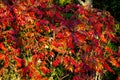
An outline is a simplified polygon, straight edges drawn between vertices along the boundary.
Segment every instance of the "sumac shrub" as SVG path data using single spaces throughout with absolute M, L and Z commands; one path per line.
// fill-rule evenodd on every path
M 113 50 L 108 44 L 111 42 L 117 43 L 120 37 L 115 37 L 114 24 L 114 20 L 110 13 L 106 11 L 102 11 L 97 9 L 86 9 L 78 4 L 69 4 L 63 7 L 53 4 L 52 0 L 23 0 L 19 1 L 15 0 L 11 0 L 11 4 L 0 1 L 0 78 L 3 80 L 15 79 L 24 80 L 35 80 L 33 79 L 40 80 L 83 80 L 87 79 L 91 80 L 95 78 L 98 74 L 102 75 L 106 70 L 115 74 L 115 73 L 109 65 L 110 64 L 119 68 L 120 64 L 119 56 L 120 56 L 119 47 L 117 50 Z

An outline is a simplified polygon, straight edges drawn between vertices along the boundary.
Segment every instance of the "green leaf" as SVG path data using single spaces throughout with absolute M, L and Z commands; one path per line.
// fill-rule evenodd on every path
M 69 4 L 71 3 L 71 0 L 59 0 L 59 4 L 62 6 L 66 6 L 64 5 Z

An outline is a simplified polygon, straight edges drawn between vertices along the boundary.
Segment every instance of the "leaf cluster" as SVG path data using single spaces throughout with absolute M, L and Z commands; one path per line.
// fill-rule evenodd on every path
M 80 5 L 74 4 L 69 4 L 65 6 L 59 6 L 54 4 L 52 0 L 23 0 L 19 1 L 15 0 L 12 0 L 12 4 L 5 4 L 5 2 L 0 3 L 0 40 L 0 75 L 2 79 L 4 79 L 4 75 L 8 73 L 12 75 L 11 72 L 16 74 L 16 79 L 25 80 L 23 79 L 32 80 L 64 80 L 66 79 L 73 80 L 94 79 L 97 74 L 95 73 L 100 73 L 101 75 L 106 71 L 113 73 L 115 73 L 113 69 L 108 65 L 111 64 L 119 68 L 120 66 L 120 60 L 118 56 L 120 56 L 119 48 L 120 47 L 116 46 L 117 50 L 110 46 L 112 43 L 111 42 L 117 43 L 119 41 L 118 37 L 116 38 L 114 27 L 115 23 L 114 24 L 114 19 L 109 12 L 96 9 L 86 9 Z M 10 68 L 13 67 L 13 69 Z

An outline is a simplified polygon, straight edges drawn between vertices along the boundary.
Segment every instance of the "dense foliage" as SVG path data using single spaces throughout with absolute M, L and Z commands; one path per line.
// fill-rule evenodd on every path
M 115 34 L 114 24 L 114 20 L 110 13 L 106 11 L 102 11 L 97 9 L 86 9 L 78 4 L 74 4 L 72 3 L 65 6 L 60 6 L 53 4 L 52 0 L 23 0 L 19 1 L 13 0 L 8 3 L 4 1 L 0 1 L 0 79 L 5 80 L 62 80 L 83 80 L 87 79 L 91 80 L 96 78 L 96 76 L 103 75 L 107 71 L 111 72 L 111 73 L 115 74 L 115 71 L 109 66 L 111 65 L 118 68 L 120 67 L 120 47 L 116 46 L 114 47 L 109 46 L 112 44 L 118 43 L 120 37 Z
M 110 12 L 112 15 L 112 17 L 113 15 L 115 19 L 120 22 L 120 15 L 119 17 L 120 13 L 120 0 L 93 0 L 93 6 L 96 8 L 98 8 L 102 10 L 106 10 Z

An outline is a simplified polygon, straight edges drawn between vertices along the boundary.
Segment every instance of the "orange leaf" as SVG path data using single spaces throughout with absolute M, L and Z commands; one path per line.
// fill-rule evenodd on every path
M 100 62 L 98 63 L 97 63 L 96 67 L 96 71 L 100 72 L 101 70 L 102 72 L 103 66 Z
M 80 72 L 80 69 L 82 68 L 78 67 L 74 69 L 75 74 L 76 73 Z
M 77 31 L 84 30 L 86 30 L 86 25 L 84 24 L 78 24 L 76 28 Z
M 49 55 L 50 57 L 54 57 L 54 53 L 52 52 L 50 52 Z
M 114 54 L 114 51 L 110 48 L 107 46 L 105 47 L 105 51 L 109 53 Z
M 71 72 L 73 72 L 74 68 L 73 70 L 73 66 L 68 66 L 67 69 Z
M 88 53 L 91 51 L 91 46 L 87 45 L 85 45 L 84 47 L 83 45 L 83 50 Z
M 100 38 L 102 42 L 107 43 L 107 39 L 103 36 L 105 35 L 101 35 Z
M 119 77 L 118 75 L 117 80 L 120 80 L 120 76 Z
M 110 56 L 110 63 L 115 66 L 118 67 L 120 67 L 120 65 L 117 61 L 113 56 Z
M 44 42 L 46 39 L 47 38 L 40 37 L 38 41 L 40 42 Z
M 63 54 L 67 52 L 67 51 L 59 49 L 59 48 L 54 47 L 54 50 L 59 53 L 62 53 Z
M 42 65 L 46 65 L 47 64 L 46 61 L 42 61 L 41 64 Z
M 3 51 L 7 51 L 7 50 L 2 42 L 1 44 L 0 42 L 0 47 Z
M 4 60 L 5 56 L 4 54 L 0 54 L 0 60 Z

